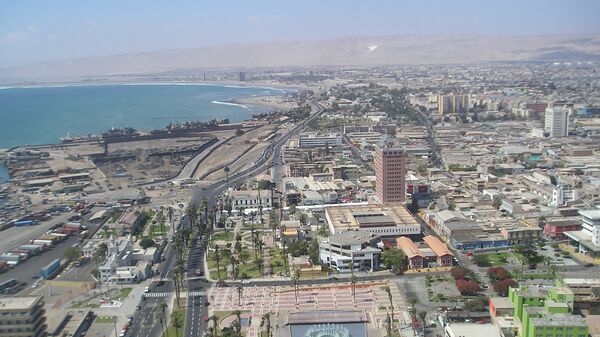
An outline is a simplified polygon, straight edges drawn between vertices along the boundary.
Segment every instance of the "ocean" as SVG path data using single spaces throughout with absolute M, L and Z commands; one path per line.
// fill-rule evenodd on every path
M 163 127 L 171 122 L 230 118 L 230 122 L 238 122 L 247 118 L 254 112 L 264 111 L 265 108 L 235 104 L 226 102 L 231 99 L 258 96 L 285 94 L 285 90 L 272 88 L 227 86 L 221 85 L 201 85 L 177 83 L 175 84 L 128 84 L 9 88 L 0 88 L 0 148 L 8 148 L 20 145 L 29 145 L 55 143 L 59 142 L 59 138 L 68 135 L 79 135 L 98 134 L 111 128 L 133 127 L 139 130 L 148 130 Z

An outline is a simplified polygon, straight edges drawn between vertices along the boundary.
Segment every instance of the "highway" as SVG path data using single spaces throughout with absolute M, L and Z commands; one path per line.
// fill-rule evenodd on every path
M 170 273 L 176 262 L 174 250 L 168 245 L 165 251 L 165 261 L 161 267 L 160 278 L 166 280 L 162 286 L 152 285 L 150 293 L 146 298 L 140 302 L 140 307 L 133 316 L 133 320 L 126 337 L 158 337 L 162 335 L 161 326 L 158 318 L 161 302 L 170 305 L 170 297 L 159 296 L 152 297 L 151 293 L 174 293 L 174 285 L 170 278 Z M 230 176 L 229 185 L 245 180 L 266 170 L 273 165 L 281 165 L 280 152 L 283 145 L 296 133 L 308 123 L 319 116 L 323 110 L 321 106 L 313 100 L 309 102 L 313 112 L 311 116 L 294 127 L 286 134 L 282 135 L 262 153 L 260 158 L 255 161 L 255 165 Z M 197 270 L 204 272 L 204 243 L 203 238 L 195 237 L 191 240 L 187 263 L 187 279 L 186 290 L 194 292 L 207 291 L 211 284 L 205 280 L 194 276 Z M 193 296 L 188 298 L 186 306 L 184 332 L 183 336 L 201 336 L 208 326 L 204 318 L 208 316 L 207 296 Z M 203 188 L 196 188 L 189 205 L 198 205 L 203 196 L 209 201 L 209 207 L 214 206 L 217 197 L 223 193 L 227 187 L 226 181 L 220 181 Z M 272 284 L 288 284 L 289 281 L 271 281 Z

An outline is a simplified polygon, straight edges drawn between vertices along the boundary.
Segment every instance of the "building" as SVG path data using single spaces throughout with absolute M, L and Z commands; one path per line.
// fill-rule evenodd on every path
M 421 229 L 420 225 L 411 213 L 402 205 L 363 205 L 361 206 L 352 206 L 330 207 L 325 207 L 325 216 L 330 228 L 331 233 L 337 233 L 348 230 L 364 230 L 385 238 L 395 238 L 401 236 L 411 237 L 416 239 L 420 238 L 421 233 Z
M 230 193 L 231 202 L 233 209 L 241 208 L 255 208 L 260 206 L 265 207 L 272 207 L 271 193 L 267 190 L 262 191 L 254 190 L 235 190 Z
M 246 73 L 244 72 L 239 72 L 239 80 L 240 82 L 244 82 L 246 79 Z
M 463 113 L 468 111 L 469 107 L 469 95 L 456 95 L 450 94 L 452 95 L 442 95 L 438 96 L 438 111 L 440 114 L 455 113 Z
M 514 306 L 513 314 L 514 326 L 518 336 L 523 337 L 536 337 L 540 336 L 549 337 L 561 337 L 565 336 L 582 337 L 588 337 L 589 329 L 583 317 L 572 314 L 574 303 L 574 294 L 569 288 L 563 287 L 552 287 L 548 288 L 530 287 L 521 287 L 519 288 L 510 288 L 508 298 Z M 505 311 L 501 312 L 497 310 L 494 313 L 495 318 L 508 313 Z M 496 302 L 496 298 L 491 298 L 490 308 L 495 307 L 491 302 Z
M 566 218 L 552 219 L 548 219 L 544 226 L 544 233 L 548 238 L 556 240 L 564 240 L 567 238 L 564 232 L 576 231 L 580 231 L 582 228 L 581 223 L 581 219 L 578 217 L 564 217 Z
M 545 120 L 544 127 L 545 131 L 551 138 L 560 137 L 568 137 L 569 121 L 569 115 L 571 110 L 567 108 L 561 107 L 554 107 L 553 105 L 549 105 L 545 111 Z
M 43 337 L 47 335 L 47 328 L 43 298 L 40 296 L 12 296 L 8 297 L 0 297 L 0 337 Z
M 377 270 L 381 253 L 384 245 L 381 241 L 379 236 L 370 232 L 363 230 L 348 230 L 333 234 L 319 243 L 320 255 L 320 260 L 331 268 L 340 272 L 363 271 L 372 271 Z
M 395 240 L 398 248 L 402 250 L 405 256 L 407 269 L 416 269 L 443 266 L 451 266 L 453 263 L 453 255 L 450 251 L 447 246 L 434 236 L 427 236 L 423 238 L 424 242 L 416 243 L 409 238 L 403 236 Z
M 381 147 L 376 149 L 375 154 L 376 191 L 376 195 L 379 202 L 384 204 L 388 203 L 401 202 L 405 202 L 405 196 L 406 154 L 402 149 L 396 148 Z
M 460 323 L 448 323 L 444 328 L 444 333 L 446 337 L 479 337 L 483 336 L 490 337 L 502 337 L 502 336 L 499 330 L 495 325 L 491 324 Z
M 315 133 L 304 133 L 300 135 L 299 142 L 299 146 L 303 148 L 319 147 L 330 146 L 338 146 L 343 144 L 343 140 L 341 135 L 336 133 L 327 135 L 319 135 Z
M 568 238 L 569 242 L 578 252 L 589 256 L 596 257 L 600 256 L 600 208 L 594 208 L 596 209 L 579 210 L 579 214 L 581 218 L 581 231 L 572 231 L 564 232 L 564 235 Z

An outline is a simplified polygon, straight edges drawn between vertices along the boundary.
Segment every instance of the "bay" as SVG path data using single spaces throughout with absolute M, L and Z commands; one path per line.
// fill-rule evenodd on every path
M 139 130 L 149 130 L 163 127 L 172 122 L 196 121 L 227 118 L 233 123 L 246 119 L 254 112 L 264 111 L 264 108 L 231 104 L 226 101 L 238 98 L 269 95 L 282 95 L 286 90 L 272 88 L 182 84 L 126 84 L 7 88 L 0 89 L 0 148 L 9 148 L 13 146 L 57 143 L 61 137 L 68 135 L 79 135 L 98 134 L 111 128 L 133 127 Z

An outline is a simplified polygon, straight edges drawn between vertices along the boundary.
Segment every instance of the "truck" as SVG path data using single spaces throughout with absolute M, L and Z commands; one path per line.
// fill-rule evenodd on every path
M 42 245 L 48 248 L 52 247 L 54 244 L 54 240 L 42 239 L 35 239 L 30 241 L 30 244 L 38 245 Z
M 42 247 L 44 246 L 36 245 L 22 245 L 17 248 L 20 250 L 26 250 L 30 251 L 31 254 L 29 255 L 39 255 L 42 251 Z
M 25 250 L 16 249 L 12 250 L 11 249 L 10 253 L 20 255 L 22 260 L 23 261 L 27 260 L 30 256 L 31 258 L 31 253 L 29 250 Z
M 5 261 L 8 265 L 13 266 L 15 266 L 21 263 L 22 259 L 21 255 L 17 254 L 9 253 L 4 253 L 0 254 L 0 260 Z
M 6 261 L 0 261 L 0 273 L 4 272 L 9 269 L 9 266 Z
M 61 265 L 60 260 L 59 258 L 55 259 L 43 268 L 41 270 L 41 275 L 45 280 L 51 279 L 57 274 Z
M 19 227 L 35 225 L 37 224 L 37 221 L 33 220 L 17 220 L 19 221 L 15 221 L 14 224 L 15 227 Z

